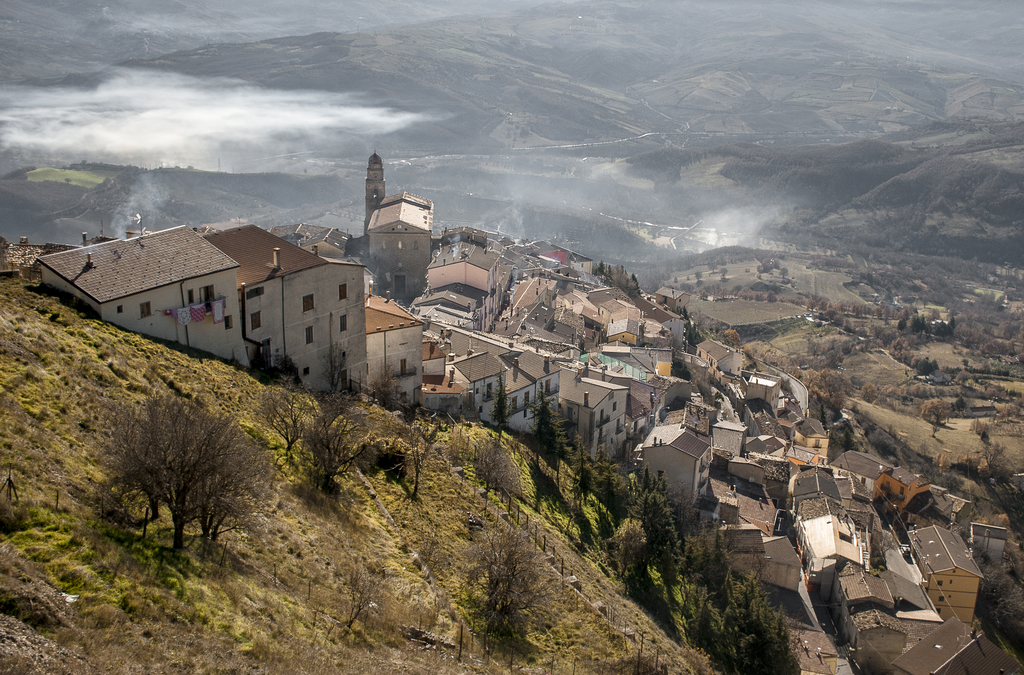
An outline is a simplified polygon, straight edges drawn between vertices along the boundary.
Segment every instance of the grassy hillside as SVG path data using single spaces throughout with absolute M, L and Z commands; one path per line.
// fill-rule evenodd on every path
M 530 518 L 532 539 L 557 557 L 557 568 L 544 568 L 552 587 L 549 602 L 522 638 L 481 635 L 478 593 L 467 583 L 468 555 L 484 533 L 496 527 L 504 507 L 494 498 L 482 500 L 470 466 L 467 481 L 453 474 L 449 461 L 461 457 L 472 463 L 475 442 L 487 442 L 492 433 L 479 427 L 425 427 L 436 448 L 425 456 L 419 491 L 414 497 L 408 477 L 370 466 L 365 484 L 352 472 L 343 479 L 335 496 L 308 487 L 301 471 L 283 460 L 282 444 L 255 412 L 262 394 L 273 385 L 207 355 L 150 340 L 92 319 L 57 299 L 9 279 L 0 282 L 0 442 L 3 464 L 18 494 L 0 493 L 0 611 L 41 632 L 42 638 L 15 622 L 9 630 L 25 634 L 25 640 L 0 646 L 0 665 L 22 672 L 237 672 L 286 673 L 375 672 L 502 672 L 510 663 L 556 666 L 556 671 L 602 672 L 624 658 L 635 660 L 637 634 L 675 671 L 708 670 L 705 658 L 672 640 L 648 614 L 621 594 L 624 589 L 601 555 L 600 504 L 591 500 L 582 521 L 570 527 L 563 497 L 551 488 L 551 474 L 516 445 L 523 486 L 521 501 L 512 500 L 516 519 Z M 189 530 L 183 550 L 173 550 L 168 516 L 147 525 L 122 513 L 103 488 L 106 431 L 123 422 L 110 416 L 116 405 L 134 406 L 156 393 L 184 396 L 237 418 L 248 435 L 278 458 L 270 493 L 248 531 L 227 532 L 214 544 Z M 350 412 L 356 427 L 353 438 L 412 438 L 410 427 L 379 408 L 360 403 Z M 463 665 L 456 664 L 453 646 L 428 649 L 407 639 L 403 626 L 432 631 L 454 646 L 463 637 Z M 357 588 L 369 588 L 373 603 L 347 628 Z M 562 567 L 580 579 L 582 597 L 560 580 Z M 593 515 L 595 533 L 581 541 L 578 528 Z

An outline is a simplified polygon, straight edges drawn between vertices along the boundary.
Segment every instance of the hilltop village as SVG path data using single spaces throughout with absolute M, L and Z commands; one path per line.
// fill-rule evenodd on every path
M 772 590 L 772 598 L 795 618 L 792 647 L 803 673 L 850 672 L 848 662 L 872 673 L 1014 673 L 1018 663 L 972 627 L 982 573 L 975 556 L 1001 559 L 1007 529 L 973 522 L 968 501 L 883 458 L 856 451 L 836 452 L 848 419 L 829 424 L 809 408 L 807 388 L 791 374 L 747 358 L 736 341 L 700 335 L 688 318 L 689 294 L 667 286 L 646 294 L 628 273 L 545 241 L 519 241 L 481 229 L 444 227 L 435 222 L 433 201 L 405 192 L 386 193 L 383 160 L 374 153 L 367 166 L 364 231 L 360 237 L 306 225 L 199 231 L 183 227 L 67 246 L 0 243 L 0 267 L 79 298 L 103 320 L 138 333 L 202 350 L 246 367 L 291 374 L 310 391 L 354 391 L 390 408 L 417 408 L 429 415 L 533 433 L 540 406 L 556 412 L 570 441 L 592 457 L 607 456 L 624 472 L 662 476 L 672 491 L 725 533 L 735 569 L 751 573 Z

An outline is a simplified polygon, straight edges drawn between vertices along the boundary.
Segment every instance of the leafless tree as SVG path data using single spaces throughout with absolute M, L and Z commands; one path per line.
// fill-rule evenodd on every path
M 339 342 L 332 342 L 321 358 L 321 365 L 330 392 L 337 392 L 347 388 L 348 382 L 347 355 Z
M 352 626 L 375 602 L 380 586 L 379 581 L 370 574 L 362 563 L 356 560 L 352 560 L 346 577 L 348 608 L 346 622 L 346 628 L 351 630 Z
M 314 407 L 313 401 L 306 393 L 291 387 L 268 387 L 262 394 L 259 405 L 259 413 L 263 420 L 284 442 L 286 459 L 290 463 L 293 458 L 293 449 L 301 439 L 304 427 Z
M 522 634 L 532 618 L 545 609 L 553 589 L 553 575 L 547 572 L 539 551 L 527 534 L 518 528 L 497 526 L 483 535 L 483 541 L 472 547 L 469 554 L 470 566 L 468 580 L 484 594 L 484 617 L 489 630 Z
M 636 564 L 647 559 L 647 540 L 641 523 L 633 518 L 627 518 L 619 527 L 611 541 L 615 546 L 615 557 L 620 574 L 624 575 Z
M 477 476 L 483 480 L 489 489 L 493 489 L 513 494 L 519 494 L 521 490 L 521 481 L 519 467 L 512 459 L 507 450 L 498 442 L 485 442 L 477 447 L 475 467 Z
M 398 381 L 393 368 L 390 364 L 383 364 L 370 378 L 368 384 L 370 394 L 384 408 L 389 409 L 395 405 L 399 398 L 399 390 Z
M 123 497 L 135 495 L 146 500 L 154 511 L 160 506 L 166 507 L 173 519 L 173 548 L 183 548 L 185 527 L 199 521 L 205 535 L 214 537 L 226 527 L 241 526 L 246 514 L 255 509 L 266 484 L 266 454 L 253 445 L 233 418 L 215 413 L 199 402 L 170 396 L 150 398 L 141 408 L 121 408 L 115 413 L 106 460 L 110 489 Z
M 326 397 L 319 402 L 317 412 L 303 425 L 302 442 L 302 457 L 304 466 L 312 483 L 325 492 L 332 493 L 337 489 L 336 477 L 344 475 L 355 462 L 369 452 L 372 444 L 368 442 L 357 443 L 354 437 L 355 425 L 345 414 L 348 404 L 348 398 L 340 395 Z

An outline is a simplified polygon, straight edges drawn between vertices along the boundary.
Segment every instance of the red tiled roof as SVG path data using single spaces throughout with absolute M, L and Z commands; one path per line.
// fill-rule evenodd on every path
M 237 282 L 239 286 L 258 284 L 292 273 L 331 263 L 254 225 L 249 225 L 206 235 L 204 239 L 238 262 Z M 274 267 L 274 248 L 279 248 L 279 267 Z
M 423 322 L 417 319 L 400 307 L 394 302 L 378 296 L 367 295 L 365 309 L 367 334 L 396 330 L 413 326 L 422 326 Z

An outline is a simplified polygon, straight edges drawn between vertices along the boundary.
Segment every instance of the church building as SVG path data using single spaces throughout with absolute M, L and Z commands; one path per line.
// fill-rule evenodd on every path
M 408 303 L 422 293 L 425 287 L 428 266 L 431 260 L 431 236 L 433 225 L 433 201 L 405 192 L 386 197 L 382 160 L 375 152 L 369 159 L 366 183 L 366 216 L 364 222 L 364 235 L 368 246 L 367 267 L 375 279 L 374 293 L 381 296 L 390 293 L 392 298 L 403 303 Z

